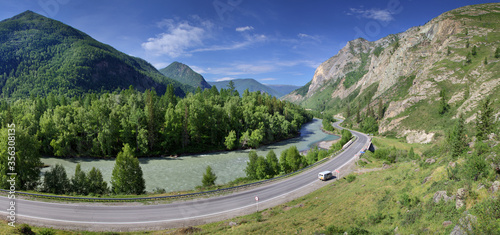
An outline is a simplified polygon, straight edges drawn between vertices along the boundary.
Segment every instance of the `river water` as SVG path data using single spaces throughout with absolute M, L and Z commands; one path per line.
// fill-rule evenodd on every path
M 202 178 L 207 166 L 210 165 L 217 176 L 216 184 L 221 184 L 229 182 L 239 177 L 244 177 L 246 164 L 249 150 L 239 150 L 211 153 L 207 154 L 183 155 L 175 159 L 166 157 L 166 158 L 157 157 L 153 158 L 139 158 L 140 163 L 146 183 L 146 190 L 151 191 L 156 188 L 164 188 L 167 192 L 191 190 L 201 184 Z M 315 119 L 311 122 L 304 125 L 301 130 L 301 136 L 273 144 L 260 147 L 256 150 L 259 155 L 264 156 L 272 149 L 279 158 L 282 151 L 294 145 L 301 151 L 309 149 L 312 145 L 320 141 L 329 140 L 336 140 L 338 136 L 330 135 L 325 133 L 320 130 L 321 124 L 321 119 Z M 62 164 L 65 168 L 69 177 L 74 175 L 76 164 L 80 163 L 83 171 L 88 171 L 93 167 L 100 169 L 104 178 L 109 184 L 115 161 L 112 159 L 107 160 L 90 158 L 79 158 L 65 159 L 50 157 L 42 157 L 42 162 L 51 166 L 57 164 Z M 48 171 L 47 167 L 41 171 Z

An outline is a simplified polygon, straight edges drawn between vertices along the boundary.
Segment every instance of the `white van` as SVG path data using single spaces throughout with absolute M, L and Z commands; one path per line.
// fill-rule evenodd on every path
M 320 172 L 318 175 L 318 179 L 325 181 L 333 177 L 332 172 L 330 171 L 322 171 L 324 172 Z

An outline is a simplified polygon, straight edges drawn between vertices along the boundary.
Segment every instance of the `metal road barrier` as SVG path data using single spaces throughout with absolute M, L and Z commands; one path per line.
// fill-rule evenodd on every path
M 355 142 L 358 139 L 355 135 L 354 138 L 350 140 L 350 143 L 348 143 L 340 150 L 325 158 L 297 171 L 280 176 L 274 178 L 251 183 L 225 188 L 207 191 L 175 195 L 147 197 L 123 198 L 110 198 L 88 197 L 80 197 L 66 196 L 50 195 L 33 193 L 21 192 L 16 192 L 16 194 L 21 195 L 38 198 L 51 199 L 74 201 L 99 202 L 123 202 L 146 201 L 150 201 L 172 199 L 181 199 L 202 196 L 217 194 L 225 192 L 229 192 L 241 189 L 259 185 L 275 181 L 289 177 L 297 174 L 318 165 L 323 163 L 332 158 L 336 156 Z M 9 190 L 1 189 L 0 188 L 0 192 L 9 192 Z

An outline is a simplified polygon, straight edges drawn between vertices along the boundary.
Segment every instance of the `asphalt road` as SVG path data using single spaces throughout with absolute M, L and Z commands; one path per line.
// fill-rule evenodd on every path
M 351 131 L 359 139 L 341 154 L 325 163 L 304 172 L 296 176 L 275 182 L 271 184 L 228 195 L 210 198 L 176 202 L 168 204 L 146 205 L 102 205 L 75 203 L 52 203 L 28 200 L 16 199 L 16 215 L 18 219 L 25 220 L 38 225 L 48 225 L 56 227 L 75 228 L 93 230 L 99 230 L 107 226 L 117 228 L 128 227 L 132 229 L 147 226 L 151 229 L 155 226 L 164 227 L 194 225 L 229 218 L 233 216 L 252 213 L 256 211 L 258 205 L 255 196 L 259 198 L 260 209 L 274 205 L 284 198 L 288 200 L 301 196 L 301 192 L 314 185 L 324 186 L 329 182 L 322 182 L 317 179 L 318 172 L 326 170 L 333 171 L 348 163 L 355 155 L 359 153 L 369 140 L 368 136 L 359 132 Z M 2 196 L 0 202 L 1 213 L 6 214 L 10 199 Z M 333 124 L 338 128 L 337 123 Z

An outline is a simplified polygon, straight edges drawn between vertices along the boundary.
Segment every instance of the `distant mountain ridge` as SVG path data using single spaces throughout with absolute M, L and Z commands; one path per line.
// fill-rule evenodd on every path
M 279 93 L 281 97 L 286 95 L 294 91 L 295 90 L 300 88 L 301 86 L 290 85 L 272 84 L 263 84 L 273 89 Z
M 164 68 L 159 70 L 162 74 L 181 83 L 189 85 L 193 87 L 199 87 L 203 89 L 207 89 L 211 87 L 206 81 L 203 76 L 196 72 L 192 70 L 189 66 L 179 62 L 175 61 L 168 66 Z
M 193 88 L 166 77 L 147 62 L 139 58 L 129 56 L 108 45 L 99 42 L 82 32 L 61 22 L 48 18 L 30 11 L 26 11 L 9 19 L 0 22 L 0 88 L 2 97 L 22 97 L 44 95 L 53 92 L 72 96 L 88 92 L 113 91 L 117 89 L 125 89 L 132 86 L 141 91 L 154 88 L 160 94 L 164 93 L 167 85 L 173 84 L 176 95 L 184 96 L 186 92 L 195 91 Z
M 233 81 L 236 89 L 239 93 L 240 95 L 243 94 L 244 90 L 248 89 L 250 92 L 259 91 L 269 94 L 278 98 L 282 96 L 282 93 L 281 93 L 277 91 L 272 88 L 262 84 L 254 79 L 248 78 L 244 78 L 246 79 L 236 79 L 230 80 Z M 230 81 L 220 81 L 218 82 L 209 82 L 211 86 L 216 86 L 217 88 L 218 89 L 223 88 L 227 89 L 229 82 Z

